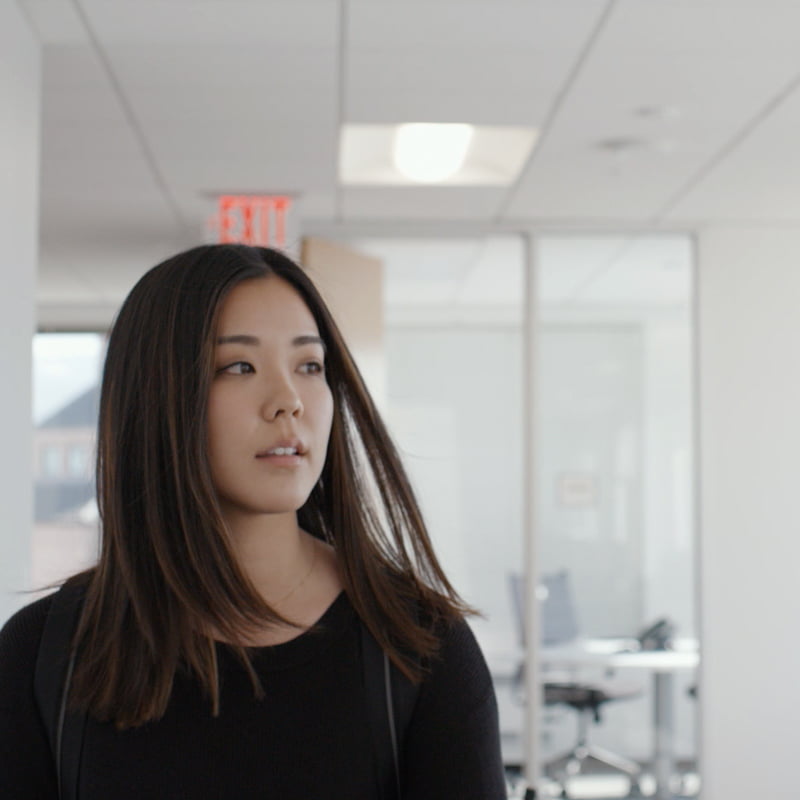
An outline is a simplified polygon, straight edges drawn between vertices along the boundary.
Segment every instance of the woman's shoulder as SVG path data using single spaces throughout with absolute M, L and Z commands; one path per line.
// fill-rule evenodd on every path
M 41 710 L 36 699 L 35 683 L 36 665 L 42 635 L 55 595 L 50 594 L 25 606 L 10 617 L 0 631 L 0 793 L 3 797 L 26 798 L 52 798 L 57 796 L 55 771 L 51 756 Z
M 11 657 L 19 665 L 20 660 L 27 661 L 22 657 L 27 654 L 35 659 L 42 633 L 55 593 L 51 593 L 25 606 L 12 615 L 0 630 L 0 668 L 4 668 Z
M 427 678 L 424 682 L 425 688 L 430 691 L 460 698 L 460 702 L 482 702 L 493 696 L 493 682 L 485 657 L 472 629 L 466 618 L 462 616 L 440 621 L 437 627 L 439 646 L 436 652 L 428 662 Z
M 447 662 L 460 664 L 462 668 L 472 665 L 478 670 L 482 670 L 486 667 L 482 651 L 473 631 L 466 618 L 461 615 L 441 622 L 438 627 L 440 641 L 439 660 Z
M 52 594 L 32 602 L 12 615 L 0 630 L 0 710 L 5 710 L 33 696 L 33 682 L 42 634 L 53 599 Z

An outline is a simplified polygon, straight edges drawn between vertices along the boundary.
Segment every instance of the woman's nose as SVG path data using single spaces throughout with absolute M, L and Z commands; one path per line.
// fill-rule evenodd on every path
M 277 386 L 274 382 L 268 391 L 263 408 L 264 417 L 270 421 L 283 416 L 299 416 L 304 409 L 299 395 L 291 381 L 283 379 Z

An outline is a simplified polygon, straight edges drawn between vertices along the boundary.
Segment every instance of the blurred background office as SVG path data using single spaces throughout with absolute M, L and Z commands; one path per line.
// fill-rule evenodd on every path
M 107 330 L 123 297 L 143 271 L 179 248 L 227 238 L 276 244 L 301 259 L 327 292 L 405 458 L 446 568 L 465 597 L 486 615 L 473 623 L 495 679 L 511 792 L 522 792 L 522 776 L 544 796 L 699 796 L 709 800 L 794 799 L 800 790 L 793 757 L 800 649 L 790 625 L 799 616 L 800 510 L 795 499 L 800 447 L 800 367 L 793 351 L 800 340 L 800 164 L 795 151 L 800 119 L 800 5 L 780 0 L 7 0 L 0 4 L 0 318 L 4 385 L 0 417 L 0 622 L 44 586 L 93 561 L 99 532 L 91 472 L 98 378 Z

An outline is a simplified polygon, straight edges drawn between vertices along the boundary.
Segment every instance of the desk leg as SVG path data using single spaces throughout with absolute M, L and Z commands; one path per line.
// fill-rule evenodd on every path
M 673 675 L 669 672 L 661 672 L 656 670 L 653 674 L 654 703 L 653 718 L 655 731 L 654 752 L 654 775 L 656 782 L 656 792 L 655 797 L 659 800 L 667 800 L 672 797 L 670 790 L 670 780 L 674 769 L 673 752 L 674 711 L 673 706 Z

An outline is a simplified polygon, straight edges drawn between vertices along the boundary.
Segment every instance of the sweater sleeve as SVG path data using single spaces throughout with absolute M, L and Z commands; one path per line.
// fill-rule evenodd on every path
M 451 626 L 444 636 L 441 651 L 421 688 L 404 743 L 405 787 L 404 800 L 441 800 L 446 797 L 462 800 L 506 800 L 506 793 L 500 745 L 497 705 L 490 673 L 475 637 L 465 621 Z
M 51 598 L 48 597 L 31 604 L 15 614 L 0 631 L 0 797 L 18 800 L 55 800 L 58 796 L 55 774 L 45 730 L 34 697 L 34 673 L 39 644 Z

